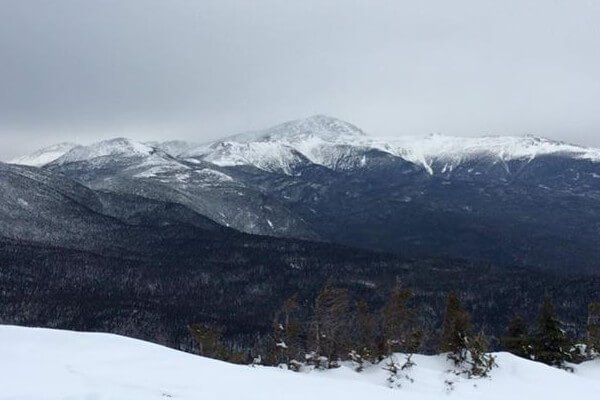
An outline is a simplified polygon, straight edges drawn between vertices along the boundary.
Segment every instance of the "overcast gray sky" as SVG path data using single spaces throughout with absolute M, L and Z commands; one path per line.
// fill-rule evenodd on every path
M 257 1 L 151 0 L 0 0 L 0 159 L 6 159 L 58 141 L 88 142 L 115 136 L 125 136 L 140 140 L 183 139 L 200 141 L 318 113 L 331 115 L 350 121 L 372 134 L 390 135 L 441 133 L 450 135 L 521 134 L 530 133 L 583 144 L 600 146 L 600 1 L 591 0 L 415 1 L 339 0 Z

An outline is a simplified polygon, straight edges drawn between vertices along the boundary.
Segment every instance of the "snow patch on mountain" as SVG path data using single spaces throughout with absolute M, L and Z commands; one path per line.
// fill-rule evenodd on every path
M 293 148 L 285 144 L 274 142 L 258 142 L 250 143 L 228 142 L 223 141 L 216 143 L 204 148 L 197 148 L 190 155 L 203 158 L 201 159 L 219 166 L 227 166 L 250 165 L 266 171 L 281 172 L 288 174 L 292 174 L 292 166 L 307 162 L 305 158 Z
M 169 165 L 157 165 L 155 166 L 150 166 L 146 169 L 138 173 L 133 176 L 135 178 L 153 178 L 158 177 L 162 175 L 169 174 L 180 171 L 184 169 L 184 167 L 175 169 Z
M 425 137 L 400 137 L 392 139 L 374 141 L 374 146 L 410 161 L 421 165 L 433 173 L 431 165 L 436 162 L 443 164 L 443 173 L 451 170 L 465 161 L 477 159 L 486 159 L 503 162 L 515 160 L 522 160 L 531 161 L 537 157 L 548 155 L 561 155 L 578 159 L 585 159 L 595 162 L 600 162 L 600 149 L 588 148 L 529 135 L 521 137 L 509 136 L 465 137 L 456 137 L 440 135 L 430 135 Z
M 132 178 L 145 179 L 156 179 L 162 182 L 181 183 L 188 183 L 193 182 L 201 186 L 222 184 L 234 181 L 232 177 L 222 172 L 209 168 L 203 168 L 195 169 L 175 161 L 165 160 L 161 163 L 156 160 L 147 160 L 147 162 L 141 165 L 135 165 L 130 167 L 136 171 L 141 171 L 134 174 Z
M 204 168 L 200 170 L 194 172 L 199 175 L 202 176 L 204 179 L 209 180 L 215 183 L 231 182 L 234 181 L 232 177 L 222 172 L 212 169 L 208 168 Z
M 49 163 L 59 158 L 79 145 L 72 143 L 60 143 L 39 150 L 27 155 L 19 157 L 9 161 L 9 163 L 30 166 L 40 167 Z

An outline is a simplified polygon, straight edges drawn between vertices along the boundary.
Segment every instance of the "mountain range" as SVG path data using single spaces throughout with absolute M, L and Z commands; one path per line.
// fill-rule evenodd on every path
M 532 267 L 560 272 L 598 273 L 600 226 L 600 150 L 530 136 L 465 138 L 442 136 L 379 138 L 370 136 L 352 124 L 330 117 L 319 115 L 300 120 L 287 122 L 265 130 L 240 134 L 201 144 L 178 141 L 142 143 L 120 137 L 88 145 L 60 144 L 17 159 L 13 163 L 36 166 L 49 173 L 68 178 L 95 192 L 134 196 L 180 204 L 220 225 L 253 234 L 322 241 L 393 253 L 408 257 L 445 257 L 484 260 L 495 263 Z

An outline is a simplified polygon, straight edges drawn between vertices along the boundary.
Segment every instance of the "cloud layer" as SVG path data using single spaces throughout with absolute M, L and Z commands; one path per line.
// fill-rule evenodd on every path
M 286 120 L 323 112 L 350 121 L 369 132 L 388 135 L 440 133 L 455 135 L 505 134 L 514 135 L 532 133 L 567 141 L 600 146 L 600 10 L 600 2 L 590 1 L 358 1 L 336 0 L 283 1 L 81 0 L 8 0 L 0 14 L 0 160 L 58 141 L 87 142 L 120 135 L 145 140 L 180 138 L 201 141 L 244 130 L 261 128 Z

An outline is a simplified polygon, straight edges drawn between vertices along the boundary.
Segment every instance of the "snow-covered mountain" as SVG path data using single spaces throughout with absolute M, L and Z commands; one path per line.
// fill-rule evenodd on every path
M 482 158 L 496 164 L 516 160 L 530 161 L 539 156 L 558 155 L 596 162 L 600 162 L 600 149 L 588 148 L 533 136 L 513 137 L 509 136 L 469 137 L 455 137 L 440 135 L 417 137 L 380 138 L 367 135 L 352 124 L 328 116 L 318 115 L 306 119 L 287 122 L 265 130 L 239 134 L 202 145 L 187 144 L 183 142 L 168 142 L 155 145 L 182 157 L 195 157 L 222 166 L 248 165 L 274 172 L 292 173 L 298 164 L 314 163 L 331 169 L 344 170 L 364 167 L 368 161 L 370 153 L 381 152 L 420 165 L 430 173 L 444 173 L 457 167 L 462 163 Z
M 494 163 L 518 160 L 531 161 L 539 156 L 558 155 L 575 159 L 600 162 L 600 149 L 584 147 L 529 135 L 520 137 L 502 136 L 472 137 L 456 137 L 440 135 L 430 135 L 422 137 L 409 137 L 381 138 L 368 135 L 352 124 L 325 115 L 317 115 L 308 118 L 284 123 L 265 130 L 239 134 L 208 143 L 196 144 L 183 141 L 151 142 L 145 144 L 121 138 L 104 141 L 87 146 L 81 146 L 65 143 L 49 147 L 11 161 L 11 163 L 40 166 L 54 162 L 60 164 L 109 157 L 146 157 L 160 151 L 175 157 L 185 159 L 200 159 L 219 166 L 230 166 L 247 165 L 274 172 L 292 173 L 297 165 L 312 163 L 332 169 L 350 169 L 364 166 L 371 152 L 382 152 L 422 166 L 430 173 L 444 173 L 457 167 L 462 163 L 484 158 Z
M 157 145 L 166 150 L 175 151 L 175 155 L 182 157 L 201 159 L 220 166 L 229 166 L 250 165 L 266 171 L 293 174 L 298 167 L 305 166 L 311 163 L 328 167 L 334 169 L 342 169 L 346 166 L 340 161 L 361 142 L 368 143 L 368 139 L 364 132 L 349 123 L 329 117 L 318 115 L 306 119 L 287 122 L 265 130 L 245 133 L 232 136 L 212 142 L 198 145 L 182 142 L 168 142 Z
M 265 198 L 260 191 L 231 175 L 229 171 L 216 164 L 195 158 L 173 156 L 156 145 L 142 143 L 123 138 L 117 138 L 83 146 L 77 146 L 44 167 L 46 169 L 72 177 L 92 189 L 146 197 L 155 200 L 179 203 L 225 226 L 230 226 L 246 232 L 285 236 L 288 231 L 300 237 L 310 238 L 315 236 L 302 220 L 292 214 L 282 202 L 275 199 Z
M 201 144 L 173 141 L 161 143 L 141 143 L 121 138 L 73 148 L 43 167 L 68 176 L 93 189 L 135 195 L 182 204 L 222 224 L 248 233 L 323 240 L 416 256 L 433 255 L 489 259 L 498 262 L 561 269 L 568 263 L 586 270 L 596 270 L 600 249 L 594 245 L 600 238 L 600 150 L 531 136 L 515 137 L 492 136 L 475 138 L 442 136 L 381 138 L 367 134 L 352 124 L 330 117 L 318 115 L 308 118 L 284 123 L 265 130 L 240 134 Z M 569 252 L 576 254 L 568 260 L 562 255 Z
M 156 150 L 150 146 L 123 138 L 116 138 L 114 139 L 106 140 L 87 146 L 77 146 L 72 148 L 61 156 L 52 161 L 58 164 L 62 164 L 81 161 L 90 161 L 107 157 L 113 158 L 116 157 L 147 157 L 153 154 Z
M 489 379 L 462 379 L 447 372 L 450 366 L 443 356 L 412 356 L 416 365 L 408 372 L 414 381 L 406 381 L 402 387 L 393 389 L 386 387 L 386 374 L 381 365 L 370 366 L 359 374 L 348 366 L 323 372 L 298 373 L 269 367 L 252 367 L 229 364 L 173 350 L 145 342 L 109 334 L 87 333 L 7 326 L 0 326 L 0 372 L 3 398 L 28 400 L 49 399 L 92 399 L 163 400 L 167 398 L 180 399 L 305 399 L 309 398 L 386 399 L 432 400 L 437 399 L 540 399 L 593 398 L 600 390 L 600 361 L 589 362 L 576 367 L 575 373 L 570 373 L 516 357 L 507 353 L 496 354 L 498 366 Z M 449 391 L 447 380 L 451 380 L 453 389 Z
M 441 135 L 432 135 L 424 137 L 403 137 L 391 140 L 382 146 L 383 149 L 388 149 L 393 153 L 408 160 L 422 165 L 431 173 L 451 171 L 462 163 L 479 159 L 488 160 L 494 163 L 504 163 L 517 160 L 532 161 L 537 157 L 554 155 L 596 162 L 600 162 L 600 149 L 583 147 L 529 135 L 521 137 L 501 136 L 475 137 L 453 137 Z
M 148 177 L 158 175 L 162 173 L 181 174 L 190 169 L 186 165 L 163 151 L 152 146 L 124 138 L 117 138 L 106 140 L 84 146 L 77 146 L 46 165 L 48 166 L 68 168 L 75 165 L 85 165 L 89 171 L 124 170 L 131 176 Z M 181 179 L 183 175 L 178 175 Z
M 36 151 L 30 154 L 13 159 L 8 163 L 23 165 L 40 167 L 53 161 L 62 156 L 77 146 L 75 143 L 59 143 Z

